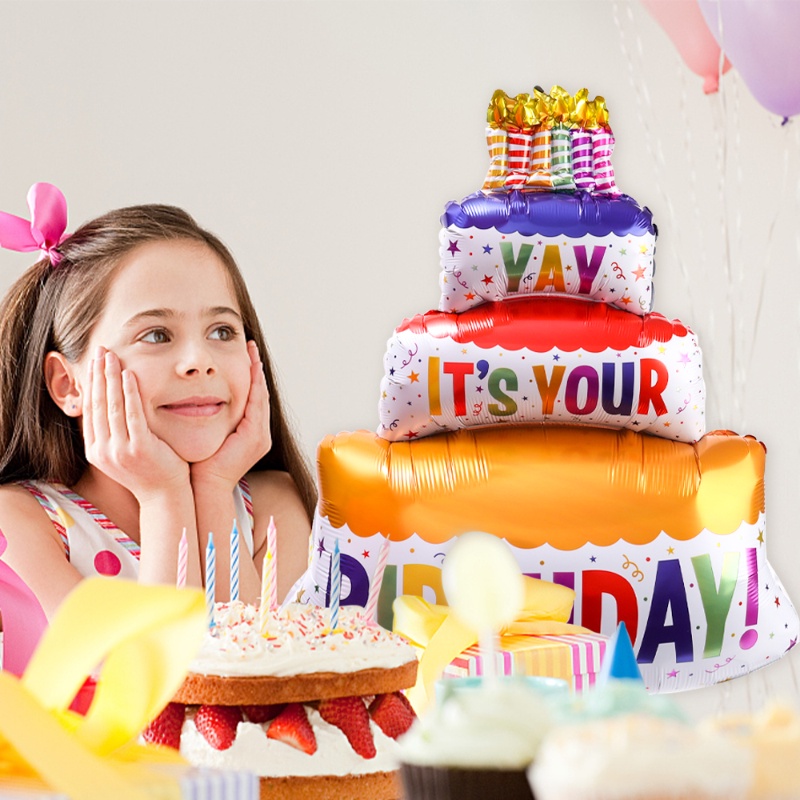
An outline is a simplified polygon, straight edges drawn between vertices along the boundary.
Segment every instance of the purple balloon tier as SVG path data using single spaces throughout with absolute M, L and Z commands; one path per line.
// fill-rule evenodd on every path
M 582 191 L 567 193 L 543 192 L 522 192 L 514 190 L 509 192 L 477 192 L 458 202 L 452 201 L 447 204 L 441 222 L 443 227 L 455 226 L 462 229 L 473 227 L 483 230 L 493 228 L 502 233 L 519 233 L 525 235 L 565 236 L 578 237 L 588 234 L 597 236 L 657 234 L 651 212 L 627 195 L 605 196 Z

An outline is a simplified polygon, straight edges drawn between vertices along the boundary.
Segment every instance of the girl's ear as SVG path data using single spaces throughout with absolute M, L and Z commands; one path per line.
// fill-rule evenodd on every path
M 76 366 L 69 362 L 64 355 L 56 351 L 51 351 L 45 356 L 44 369 L 45 381 L 49 394 L 58 407 L 67 415 L 73 417 L 80 417 L 82 413 L 82 398 L 81 391 L 75 376 Z

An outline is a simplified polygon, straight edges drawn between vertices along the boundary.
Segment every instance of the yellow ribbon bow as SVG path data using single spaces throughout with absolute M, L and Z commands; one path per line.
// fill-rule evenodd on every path
M 164 708 L 183 681 L 190 662 L 198 650 L 207 626 L 204 596 L 200 590 L 140 585 L 131 581 L 98 577 L 84 580 L 66 597 L 45 633 L 21 678 L 0 671 L 0 789 L 5 781 L 24 783 L 35 777 L 53 791 L 65 794 L 73 800 L 147 800 L 156 789 L 160 800 L 180 799 L 178 782 L 151 768 L 164 763 L 185 763 L 178 754 L 163 748 L 140 745 L 135 741 L 142 730 Z M 68 709 L 86 678 L 102 664 L 93 701 L 85 717 Z
M 447 606 L 430 604 L 420 597 L 403 594 L 394 601 L 394 631 L 424 649 L 419 665 L 417 683 L 407 694 L 418 713 L 422 711 L 432 695 L 433 685 L 447 665 L 462 652 L 478 642 L 478 632 L 460 619 Z M 516 620 L 502 629 L 499 635 L 558 635 L 591 633 L 588 629 L 568 623 L 576 593 L 567 587 L 523 575 L 524 585 L 524 602 Z

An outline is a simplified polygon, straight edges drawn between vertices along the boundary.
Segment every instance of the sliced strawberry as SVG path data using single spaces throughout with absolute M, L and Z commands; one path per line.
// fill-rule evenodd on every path
M 267 722 L 278 716 L 285 707 L 285 704 L 273 704 L 269 705 L 245 705 L 241 707 L 245 715 L 249 721 L 258 724 Z
M 395 739 L 409 729 L 416 716 L 407 698 L 400 692 L 376 696 L 369 708 L 369 714 L 385 735 Z
M 317 746 L 316 738 L 303 705 L 299 703 L 292 703 L 285 706 L 275 719 L 271 723 L 267 731 L 267 737 L 287 744 L 310 755 L 316 752 Z
M 376 750 L 369 723 L 369 714 L 363 699 L 359 697 L 346 697 L 319 701 L 319 712 L 324 720 L 342 730 L 355 752 L 367 759 L 376 756 Z
M 238 724 L 242 719 L 241 709 L 237 706 L 203 705 L 198 708 L 195 717 L 195 726 L 211 747 L 220 751 L 228 749 L 234 743 Z
M 142 736 L 145 742 L 166 746 L 178 750 L 180 746 L 181 731 L 185 717 L 185 706 L 182 704 L 170 702 L 162 711 L 143 731 Z

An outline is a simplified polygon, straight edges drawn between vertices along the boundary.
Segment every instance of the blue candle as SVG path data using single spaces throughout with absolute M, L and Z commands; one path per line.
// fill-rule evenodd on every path
M 234 518 L 230 541 L 230 602 L 236 602 L 239 598 L 239 536 L 237 522 Z
M 215 593 L 215 549 L 213 541 L 213 534 L 209 531 L 206 553 L 206 571 L 205 590 L 208 613 L 208 621 L 209 629 L 213 629 L 215 624 L 214 619 Z
M 331 630 L 335 630 L 338 626 L 339 612 L 341 589 L 340 553 L 337 539 L 331 559 L 331 611 L 330 624 Z

